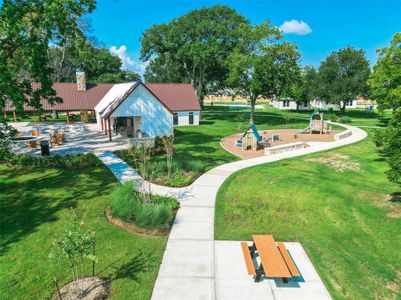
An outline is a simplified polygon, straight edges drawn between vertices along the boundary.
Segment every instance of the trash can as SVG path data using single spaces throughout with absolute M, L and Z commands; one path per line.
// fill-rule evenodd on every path
M 49 141 L 42 141 L 40 142 L 41 154 L 43 156 L 48 156 L 50 155 L 49 146 Z

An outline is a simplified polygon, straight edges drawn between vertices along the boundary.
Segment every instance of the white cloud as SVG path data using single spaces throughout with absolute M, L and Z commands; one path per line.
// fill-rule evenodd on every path
M 286 21 L 282 24 L 279 26 L 280 30 L 284 33 L 290 33 L 298 35 L 304 35 L 308 34 L 312 32 L 312 30 L 308 24 L 302 20 L 300 21 L 293 19 L 290 21 Z
M 126 69 L 139 73 L 142 76 L 146 68 L 147 64 L 146 62 L 143 62 L 138 59 L 135 59 L 131 57 L 130 56 L 127 52 L 127 48 L 125 45 L 121 45 L 118 49 L 117 46 L 113 46 L 110 48 L 110 52 L 116 55 L 121 59 L 123 68 Z

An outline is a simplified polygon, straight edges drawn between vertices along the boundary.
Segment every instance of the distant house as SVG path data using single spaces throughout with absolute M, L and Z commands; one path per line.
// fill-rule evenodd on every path
M 339 107 L 338 105 L 330 103 L 328 103 L 324 101 L 315 99 L 310 103 L 311 108 L 316 108 L 321 110 L 338 109 Z M 345 104 L 345 108 L 348 109 L 356 109 L 357 107 L 357 102 L 358 102 L 355 98 L 355 100 L 346 101 Z M 342 108 L 344 102 L 342 100 L 340 103 L 340 104 Z
M 271 106 L 281 110 L 297 110 L 298 103 L 297 105 L 296 101 L 289 99 L 273 99 L 275 100 L 271 100 L 270 103 Z M 304 102 L 299 105 L 298 110 L 310 110 L 310 106 L 309 102 Z
M 142 135 L 155 136 L 166 133 L 172 132 L 173 126 L 190 125 L 199 125 L 200 113 L 201 109 L 194 90 L 190 84 L 159 84 L 155 83 L 145 84 L 139 81 L 135 82 L 116 84 L 87 84 L 84 72 L 77 72 L 77 83 L 54 83 L 53 88 L 58 96 L 62 98 L 63 102 L 52 106 L 46 101 L 42 99 L 42 113 L 47 111 L 66 112 L 68 123 L 72 112 L 79 112 L 84 115 L 91 111 L 96 117 L 97 124 L 104 130 L 112 131 L 116 133 L 126 133 L 135 135 L 139 131 Z M 16 120 L 15 108 L 8 103 L 5 109 L 5 114 L 9 112 L 13 113 L 14 121 Z M 36 122 L 36 110 L 26 104 L 23 109 L 28 112 L 34 112 Z M 33 89 L 37 89 L 40 84 L 32 83 Z

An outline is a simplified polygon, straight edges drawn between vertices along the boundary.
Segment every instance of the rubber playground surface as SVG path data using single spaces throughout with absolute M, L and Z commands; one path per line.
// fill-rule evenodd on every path
M 278 129 L 276 130 L 258 130 L 259 135 L 263 138 L 272 138 L 272 146 L 276 146 L 298 142 L 305 142 L 308 147 L 308 143 L 321 142 L 334 142 L 334 136 L 340 131 L 332 131 L 328 134 L 309 134 L 309 132 L 304 133 L 300 133 L 301 130 L 297 129 Z M 243 133 L 238 133 L 226 137 L 221 140 L 221 144 L 224 149 L 243 159 L 248 159 L 257 157 L 264 156 L 264 149 L 260 149 L 256 151 L 250 149 L 248 150 L 244 150 L 240 147 L 236 146 L 236 141 L 242 137 Z M 278 137 L 273 140 L 273 135 Z

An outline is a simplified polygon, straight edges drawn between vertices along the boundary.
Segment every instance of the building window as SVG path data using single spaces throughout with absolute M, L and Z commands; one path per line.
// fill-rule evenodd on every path
M 189 124 L 192 125 L 194 124 L 194 117 L 193 112 L 189 112 Z
M 289 107 L 290 101 L 288 100 L 284 100 L 283 103 L 283 107 Z
M 173 115 L 173 125 L 178 125 L 178 115 L 179 114 L 175 113 Z

